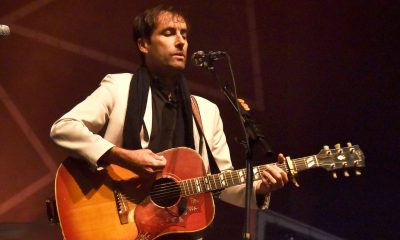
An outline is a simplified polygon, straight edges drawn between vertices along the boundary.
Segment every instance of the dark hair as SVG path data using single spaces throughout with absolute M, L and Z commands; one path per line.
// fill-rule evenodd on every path
M 181 11 L 176 9 L 172 6 L 159 5 L 153 8 L 148 9 L 143 12 L 135 17 L 133 27 L 133 39 L 135 43 L 136 47 L 138 47 L 137 43 L 139 39 L 151 40 L 150 39 L 153 32 L 157 26 L 158 20 L 158 16 L 163 12 L 167 12 L 171 13 L 174 17 L 177 16 L 181 17 L 186 23 L 189 30 L 189 25 L 185 16 Z M 143 53 L 139 51 L 141 58 L 143 64 L 144 62 L 144 57 Z

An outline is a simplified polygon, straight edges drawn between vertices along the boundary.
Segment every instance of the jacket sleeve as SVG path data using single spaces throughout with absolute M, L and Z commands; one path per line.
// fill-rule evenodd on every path
M 212 136 L 209 142 L 211 150 L 218 166 L 221 171 L 226 171 L 233 170 L 233 166 L 230 157 L 229 148 L 227 144 L 225 135 L 223 129 L 223 124 L 220 115 L 218 107 L 214 104 L 214 111 L 213 118 L 214 128 Z M 245 201 L 246 189 L 245 184 L 238 185 L 228 188 L 221 192 L 219 196 L 220 199 L 226 202 L 239 207 L 245 207 Z M 264 200 L 260 206 L 257 203 L 255 190 L 260 181 L 254 181 L 253 184 L 253 188 L 251 200 L 251 208 L 255 209 L 260 208 L 263 210 L 268 208 L 269 204 L 270 196 L 269 194 L 265 196 Z
M 55 143 L 62 148 L 69 154 L 74 157 L 86 159 L 89 163 L 92 169 L 98 169 L 97 162 L 100 157 L 107 151 L 115 145 L 106 140 L 97 133 L 106 125 L 115 103 L 116 91 L 116 87 L 113 79 L 111 75 L 107 75 L 102 81 L 100 85 L 93 93 L 54 123 L 51 128 L 50 136 Z

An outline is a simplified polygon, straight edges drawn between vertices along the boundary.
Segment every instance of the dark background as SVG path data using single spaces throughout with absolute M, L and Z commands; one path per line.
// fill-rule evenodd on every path
M 398 41 L 400 4 L 396 1 L 280 1 L 234 0 L 208 1 L 162 1 L 183 8 L 190 20 L 191 25 L 189 54 L 199 50 L 224 50 L 230 54 L 237 82 L 239 95 L 248 101 L 254 118 L 260 125 L 274 151 L 284 153 L 294 158 L 318 153 L 322 146 L 349 142 L 359 144 L 366 157 L 366 167 L 361 176 L 340 177 L 335 181 L 322 169 L 301 172 L 298 178 L 301 187 L 297 189 L 291 185 L 273 194 L 271 209 L 292 218 L 346 239 L 399 239 L 398 177 L 399 167 L 397 153 L 399 149 L 398 126 L 399 54 Z M 0 40 L 0 184 L 0 239 L 61 239 L 58 228 L 46 223 L 44 200 L 53 194 L 53 180 L 56 167 L 66 155 L 54 146 L 48 136 L 52 123 L 96 88 L 106 73 L 133 72 L 139 60 L 130 36 L 133 17 L 144 9 L 157 5 L 160 1 L 99 0 L 95 1 L 62 0 L 2 0 L 0 7 L 0 24 L 9 25 L 12 33 L 8 38 Z M 244 167 L 243 148 L 234 140 L 242 137 L 234 111 L 220 93 L 217 85 L 206 70 L 188 66 L 186 74 L 193 92 L 219 104 L 235 167 Z M 240 239 L 245 210 L 218 202 L 215 222 L 209 232 L 209 239 Z M 230 81 L 225 60 L 216 65 L 223 81 Z M 285 239 L 267 232 L 274 226 L 266 226 L 268 239 Z M 274 158 L 259 158 L 259 162 L 274 161 Z

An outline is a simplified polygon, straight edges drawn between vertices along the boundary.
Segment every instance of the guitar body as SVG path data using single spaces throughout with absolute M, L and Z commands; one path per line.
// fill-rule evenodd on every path
M 100 239 L 137 240 L 149 240 L 173 233 L 195 233 L 204 229 L 213 221 L 215 208 L 211 192 L 195 194 L 184 197 L 178 184 L 182 180 L 205 176 L 206 174 L 201 157 L 194 150 L 187 148 L 177 148 L 167 150 L 161 153 L 167 160 L 166 167 L 155 176 L 147 178 L 142 178 L 132 172 L 114 165 L 107 166 L 103 171 L 91 172 L 86 162 L 74 159 L 67 159 L 60 166 L 56 174 L 55 185 L 56 200 L 60 224 L 65 239 L 82 240 Z

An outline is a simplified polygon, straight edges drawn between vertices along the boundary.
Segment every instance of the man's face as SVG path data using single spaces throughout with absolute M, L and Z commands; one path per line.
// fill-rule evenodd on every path
M 161 12 L 158 17 L 158 22 L 149 40 L 143 40 L 142 44 L 139 44 L 139 48 L 145 55 L 146 66 L 152 71 L 158 74 L 167 74 L 167 75 L 182 71 L 185 67 L 188 46 L 187 35 L 187 26 L 185 21 L 180 15 L 175 15 L 175 16 L 168 12 Z

